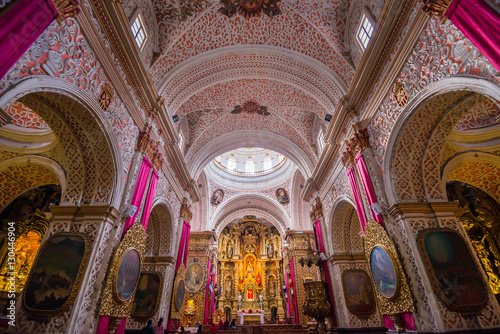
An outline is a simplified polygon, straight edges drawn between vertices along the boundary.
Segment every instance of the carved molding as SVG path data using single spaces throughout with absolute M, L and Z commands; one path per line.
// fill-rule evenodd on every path
M 422 5 L 422 10 L 426 13 L 430 15 L 434 15 L 439 17 L 444 18 L 446 12 L 453 1 L 451 0 L 422 0 L 423 6 Z
M 312 205 L 311 204 L 311 209 L 310 214 L 311 222 L 314 224 L 316 220 L 323 217 L 323 213 L 322 204 L 319 197 L 316 197 Z
M 362 129 L 357 131 L 347 144 L 347 146 L 342 156 L 342 162 L 346 168 L 349 168 L 355 164 L 355 160 L 356 156 L 366 148 L 370 148 L 369 137 L 367 129 Z
M 187 198 L 184 198 L 181 205 L 180 213 L 180 217 L 187 221 L 189 224 L 193 216 L 191 209 L 191 207 L 188 203 L 188 202 Z
M 163 163 L 163 156 L 159 151 L 157 143 L 152 139 L 149 133 L 145 132 L 140 132 L 139 135 L 136 150 L 146 155 L 150 160 L 153 166 L 157 171 L 161 170 Z

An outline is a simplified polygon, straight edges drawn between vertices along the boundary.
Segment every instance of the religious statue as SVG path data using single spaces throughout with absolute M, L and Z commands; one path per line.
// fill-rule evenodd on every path
M 232 287 L 232 283 L 230 279 L 228 279 L 230 278 L 226 279 L 226 288 L 225 290 L 227 295 L 230 295 L 231 293 Z
M 271 242 L 269 243 L 268 244 L 267 251 L 269 259 L 270 258 L 274 257 L 273 256 L 274 251 L 272 242 Z
M 246 253 L 255 253 L 255 249 L 256 250 L 254 245 L 252 244 L 248 244 L 245 248 Z
M 253 274 L 254 268 L 253 262 L 254 262 L 253 258 L 250 258 L 247 263 L 247 265 L 246 270 L 248 275 Z
M 233 254 L 232 245 L 230 242 L 228 242 L 227 247 L 227 256 L 230 260 L 231 259 Z
M 187 305 L 184 311 L 185 314 L 190 315 L 194 315 L 196 313 L 196 309 L 194 304 L 194 300 L 192 299 L 191 299 L 187 301 Z
M 259 294 L 259 300 L 262 304 L 263 300 L 263 295 L 261 294 Z

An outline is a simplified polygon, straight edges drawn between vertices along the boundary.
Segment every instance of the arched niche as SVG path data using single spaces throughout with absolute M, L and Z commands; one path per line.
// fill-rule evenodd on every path
M 21 81 L 0 96 L 0 107 L 5 108 L 16 101 L 20 102 L 36 112 L 48 125 L 61 145 L 63 153 L 59 158 L 61 166 L 65 171 L 67 183 L 62 194 L 62 204 L 81 204 L 100 205 L 109 204 L 119 206 L 124 186 L 123 164 L 117 139 L 112 132 L 112 127 L 96 101 L 80 88 L 69 84 L 61 78 L 43 77 L 31 77 Z
M 215 229 L 216 235 L 219 235 L 226 225 L 235 220 L 247 215 L 253 215 L 267 220 L 277 228 L 281 236 L 283 237 L 287 228 L 293 228 L 286 212 L 276 201 L 273 201 L 267 197 L 257 194 L 247 195 L 249 194 L 242 194 L 234 197 L 227 201 L 225 201 L 218 207 L 213 216 L 208 227 L 208 230 Z
M 422 91 L 409 102 L 396 122 L 388 142 L 383 164 L 384 174 L 389 176 L 384 178 L 388 199 L 390 205 L 402 201 L 421 201 L 446 200 L 446 193 L 442 176 L 442 166 L 448 154 L 445 143 L 457 123 L 477 104 L 489 99 L 498 103 L 496 99 L 500 94 L 500 87 L 486 80 L 472 77 L 462 77 L 458 78 L 449 78 L 430 85 Z
M 364 254 L 364 250 L 363 241 L 360 235 L 361 231 L 361 227 L 357 213 L 355 208 L 351 201 L 347 200 L 342 200 L 337 204 L 332 213 L 331 232 L 332 251 L 333 255 L 340 254 L 349 255 L 358 254 Z
M 166 204 L 161 202 L 156 202 L 151 211 L 146 232 L 147 237 L 146 246 L 146 256 L 150 257 L 161 256 L 168 256 L 173 253 L 174 243 L 174 229 L 172 216 Z

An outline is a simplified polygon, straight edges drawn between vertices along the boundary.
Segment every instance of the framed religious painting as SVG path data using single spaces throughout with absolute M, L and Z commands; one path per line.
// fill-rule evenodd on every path
M 215 206 L 219 205 L 222 201 L 224 197 L 224 193 L 223 190 L 219 189 L 215 190 L 211 198 L 211 199 L 210 203 Z
M 160 273 L 156 272 L 141 272 L 134 299 L 131 315 L 136 318 L 148 319 L 154 316 L 158 309 L 162 292 L 162 278 Z
M 191 262 L 186 268 L 185 282 L 186 290 L 190 293 L 195 293 L 199 291 L 203 285 L 205 280 L 205 271 L 202 265 L 198 262 Z
M 474 259 L 469 247 L 461 235 L 451 229 L 442 228 L 444 229 L 427 229 L 420 232 L 417 237 L 418 248 L 423 261 L 434 292 L 438 298 L 448 309 L 465 314 L 480 314 L 488 299 L 488 292 L 486 284 L 481 275 L 481 269 Z
M 374 247 L 371 251 L 369 260 L 370 268 L 375 286 L 383 297 L 391 300 L 396 298 L 399 292 L 400 286 L 400 277 L 397 265 L 392 255 L 383 245 L 379 244 Z
M 34 318 L 48 318 L 61 314 L 67 310 L 73 302 L 77 295 L 88 264 L 91 250 L 91 243 L 89 239 L 86 235 L 78 233 L 56 233 L 49 238 L 41 247 L 28 278 L 23 297 L 23 304 L 29 315 Z
M 119 264 L 114 274 L 114 296 L 118 302 L 124 302 L 132 296 L 137 286 L 139 278 L 141 266 L 141 260 L 139 252 L 134 248 L 131 247 L 125 250 L 122 254 L 121 258 L 118 262 Z
M 287 191 L 283 188 L 278 188 L 276 191 L 276 196 L 279 203 L 284 205 L 289 203 L 289 197 Z
M 373 292 L 370 278 L 364 270 L 358 269 L 351 269 L 343 271 L 342 275 L 342 283 L 346 305 L 349 312 L 359 318 L 364 319 L 369 318 L 376 308 L 376 304 Z

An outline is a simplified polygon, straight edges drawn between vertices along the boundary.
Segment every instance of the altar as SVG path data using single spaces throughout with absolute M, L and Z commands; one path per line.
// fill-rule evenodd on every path
M 264 324 L 264 310 L 257 310 L 251 313 L 245 312 L 240 311 L 242 310 L 237 310 L 237 315 L 240 320 L 240 325 L 259 324 L 257 323 Z

